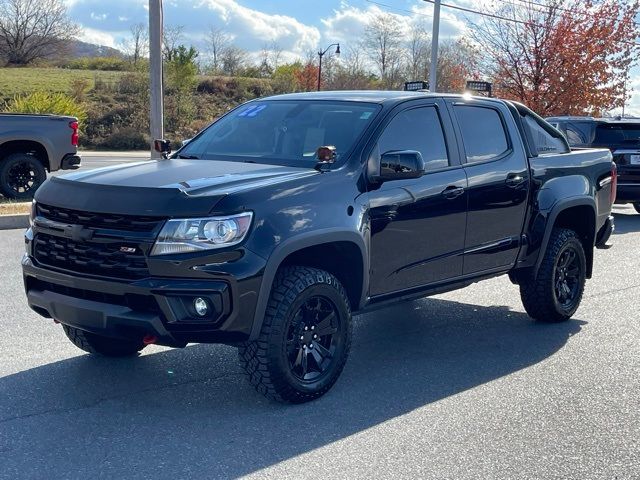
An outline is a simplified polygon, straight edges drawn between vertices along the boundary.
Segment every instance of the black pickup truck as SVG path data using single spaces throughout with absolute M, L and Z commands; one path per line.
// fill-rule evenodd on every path
M 524 106 L 500 100 L 408 92 L 335 92 L 286 95 L 252 101 L 229 112 L 167 159 L 77 173 L 50 179 L 36 193 L 22 266 L 29 306 L 41 315 L 61 323 L 69 339 L 84 351 L 110 356 L 135 355 L 150 343 L 184 348 L 189 342 L 224 343 L 238 346 L 240 361 L 256 390 L 277 401 L 302 402 L 319 397 L 331 388 L 342 370 L 350 350 L 352 313 L 464 287 L 480 280 L 506 274 L 519 285 L 525 309 L 536 320 L 555 323 L 569 319 L 579 307 L 586 279 L 592 276 L 594 249 L 605 245 L 613 228 L 611 212 L 616 172 L 609 150 L 570 151 L 564 136 Z
M 640 118 L 611 118 L 569 117 L 550 117 L 546 120 L 563 133 L 572 148 L 608 148 L 612 153 L 613 159 L 617 166 L 618 175 L 616 203 L 623 204 L 631 203 L 639 214 L 640 212 Z

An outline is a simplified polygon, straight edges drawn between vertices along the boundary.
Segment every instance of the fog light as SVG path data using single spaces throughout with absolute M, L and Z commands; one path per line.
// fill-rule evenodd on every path
M 194 309 L 197 315 L 203 317 L 207 315 L 209 311 L 209 307 L 208 302 L 203 298 L 199 297 L 195 299 L 193 303 Z

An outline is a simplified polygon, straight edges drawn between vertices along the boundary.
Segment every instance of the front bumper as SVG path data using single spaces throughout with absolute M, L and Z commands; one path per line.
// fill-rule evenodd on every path
M 158 344 L 177 347 L 181 347 L 189 343 L 219 343 L 236 344 L 247 340 L 251 331 L 261 276 L 255 273 L 243 275 L 241 279 L 231 275 L 207 275 L 200 278 L 147 278 L 136 281 L 123 281 L 85 276 L 75 273 L 58 271 L 38 265 L 29 255 L 24 255 L 22 262 L 24 281 L 29 306 L 42 316 L 79 329 L 100 335 L 126 339 L 140 339 L 148 335 L 156 337 Z M 188 308 L 196 297 L 207 298 L 211 313 L 205 318 L 199 318 Z M 253 257 L 244 266 L 251 272 L 260 272 L 261 257 Z

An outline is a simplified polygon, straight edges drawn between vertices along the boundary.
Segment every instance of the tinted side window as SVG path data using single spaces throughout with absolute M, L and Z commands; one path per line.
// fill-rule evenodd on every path
M 506 152 L 509 148 L 509 144 L 500 115 L 497 111 L 491 108 L 472 106 L 455 106 L 454 109 L 461 132 L 466 154 L 467 162 L 473 162 L 486 161 L 499 156 Z
M 570 146 L 574 146 L 583 145 L 587 143 L 582 137 L 581 133 L 569 126 L 567 126 L 566 133 L 567 133 L 566 137 Z
M 561 137 L 561 133 L 558 131 L 556 136 L 553 136 L 538 119 L 530 115 L 525 115 L 524 120 L 526 125 L 530 130 L 535 149 L 538 154 L 568 153 L 567 146 Z
M 394 117 L 384 130 L 378 141 L 378 147 L 381 154 L 396 150 L 415 150 L 421 153 L 427 170 L 435 170 L 449 166 L 449 161 L 445 139 L 439 115 L 435 107 L 420 107 L 401 112 Z

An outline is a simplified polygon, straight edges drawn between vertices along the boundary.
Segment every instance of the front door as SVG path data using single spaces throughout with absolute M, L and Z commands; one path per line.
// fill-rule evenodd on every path
M 452 132 L 452 126 L 444 105 L 436 101 L 427 102 L 399 111 L 389 122 L 378 139 L 376 150 L 378 154 L 396 150 L 415 150 L 421 153 L 426 165 L 426 174 L 418 179 L 388 181 L 369 193 L 371 232 L 371 273 L 370 296 L 398 293 L 408 289 L 445 281 L 462 275 L 467 203 L 467 178 L 459 163 L 458 152 Z

